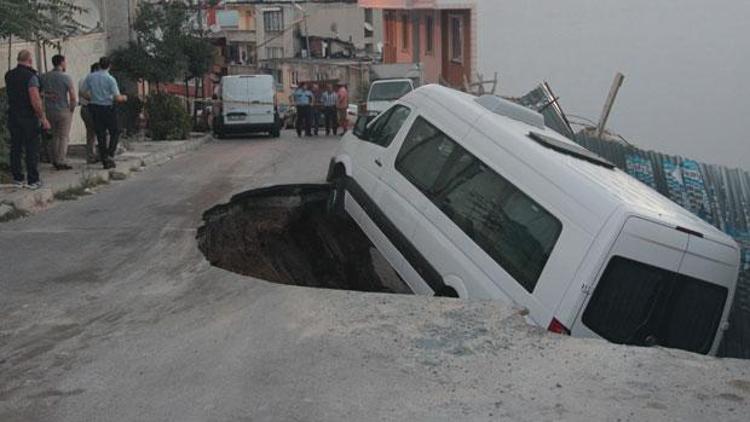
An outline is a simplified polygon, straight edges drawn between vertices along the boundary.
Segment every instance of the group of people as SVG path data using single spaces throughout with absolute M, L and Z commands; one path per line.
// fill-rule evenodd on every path
M 5 74 L 8 103 L 8 127 L 10 135 L 10 165 L 14 185 L 34 189 L 42 187 L 38 169 L 40 156 L 41 134 L 45 132 L 51 135 L 47 154 L 54 168 L 61 171 L 71 169 L 67 156 L 71 128 L 76 107 L 80 105 L 81 117 L 86 127 L 87 147 L 87 160 L 90 164 L 101 162 L 105 169 L 115 168 L 114 157 L 118 145 L 119 131 L 114 104 L 128 100 L 125 95 L 121 95 L 117 82 L 110 74 L 110 60 L 105 56 L 91 66 L 89 74 L 79 82 L 77 91 L 67 71 L 67 61 L 63 55 L 55 55 L 52 59 L 53 69 L 39 76 L 33 65 L 33 56 L 29 50 L 21 50 L 17 56 L 17 66 Z M 95 150 L 95 143 L 98 147 L 98 155 Z
M 313 83 L 310 89 L 307 83 L 301 83 L 294 91 L 292 97 L 296 110 L 296 133 L 301 137 L 304 131 L 306 136 L 319 135 L 320 125 L 324 125 L 326 135 L 338 135 L 338 129 L 342 128 L 342 136 L 348 131 L 348 118 L 349 96 L 346 83 L 341 83 L 336 91 L 331 83 L 326 84 L 325 89 L 321 89 L 318 84 Z

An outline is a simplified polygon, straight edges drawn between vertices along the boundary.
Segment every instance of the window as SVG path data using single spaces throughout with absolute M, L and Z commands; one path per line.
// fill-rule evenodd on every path
M 409 32 L 408 15 L 404 14 L 401 16 L 402 48 L 403 50 L 407 50 L 409 47 Z
M 364 22 L 372 24 L 373 22 L 373 9 L 371 8 L 365 8 L 364 11 Z
M 706 354 L 710 351 L 723 311 L 728 292 L 726 288 L 615 255 L 610 261 L 595 290 L 582 319 L 584 324 L 607 340 L 618 343 L 645 346 L 658 345 Z
M 391 108 L 378 117 L 367 130 L 368 136 L 368 141 L 387 148 L 396 136 L 410 114 L 410 109 L 404 106 L 396 105 Z
M 462 63 L 463 61 L 463 31 L 462 16 L 450 16 L 450 55 L 452 61 Z
M 533 291 L 562 230 L 560 221 L 504 178 L 489 168 L 442 132 L 420 117 L 414 123 L 396 160 L 396 169 L 420 190 L 450 219 L 468 236 L 529 292 Z
M 426 16 L 425 21 L 425 52 L 428 54 L 432 54 L 434 50 L 434 21 L 433 16 Z
M 264 24 L 264 28 L 265 32 L 280 32 L 284 29 L 283 14 L 282 10 L 268 10 L 263 12 Z
M 283 47 L 266 47 L 266 59 L 280 59 L 284 57 L 284 51 Z

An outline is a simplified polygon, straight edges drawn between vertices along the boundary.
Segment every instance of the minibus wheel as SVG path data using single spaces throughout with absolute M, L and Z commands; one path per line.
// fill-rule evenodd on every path
M 438 297 L 459 298 L 457 291 L 453 288 L 449 286 L 443 286 L 436 291 L 434 297 Z
M 327 210 L 329 214 L 340 217 L 345 217 L 345 204 L 344 200 L 345 196 L 345 181 L 344 176 L 340 174 L 339 168 L 337 168 L 335 173 L 331 182 L 331 191 L 327 203 Z

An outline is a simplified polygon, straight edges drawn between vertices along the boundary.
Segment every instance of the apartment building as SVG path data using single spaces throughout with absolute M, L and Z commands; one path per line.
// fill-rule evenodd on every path
M 383 18 L 383 62 L 387 64 L 392 63 L 419 63 L 422 67 L 424 81 L 428 83 L 443 83 L 454 86 L 462 86 L 465 79 L 471 81 L 472 75 L 476 68 L 477 10 L 476 0 L 359 0 L 359 7 L 381 11 Z

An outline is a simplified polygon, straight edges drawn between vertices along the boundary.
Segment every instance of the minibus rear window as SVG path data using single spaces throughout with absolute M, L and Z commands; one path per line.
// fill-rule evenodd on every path
M 605 339 L 617 343 L 644 346 L 657 345 L 705 354 L 709 352 L 714 340 L 721 318 L 728 292 L 724 287 L 618 256 L 612 258 L 596 288 L 582 319 L 584 324 Z

